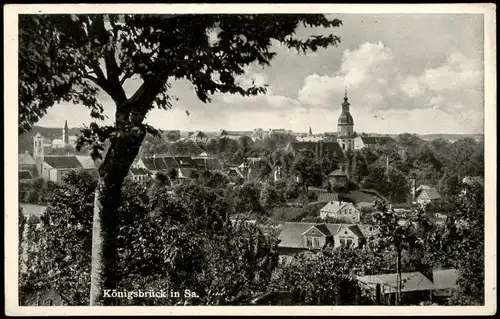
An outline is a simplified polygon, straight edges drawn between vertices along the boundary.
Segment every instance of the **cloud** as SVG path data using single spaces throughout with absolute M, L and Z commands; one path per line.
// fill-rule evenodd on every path
M 483 83 L 482 79 L 483 73 L 480 61 L 466 57 L 458 52 L 452 52 L 442 64 L 434 68 L 424 69 L 420 75 L 405 74 L 404 70 L 398 68 L 392 50 L 381 43 L 365 43 L 353 50 L 348 50 L 344 52 L 340 68 L 332 74 L 324 75 L 312 74 L 305 78 L 303 87 L 299 90 L 298 99 L 302 104 L 312 107 L 332 108 L 332 104 L 340 104 L 343 93 L 344 87 L 348 87 L 348 94 L 354 108 L 360 109 L 368 112 L 383 112 L 400 109 L 406 110 L 413 109 L 437 108 L 451 114 L 471 107 L 478 112 L 483 107 L 482 98 Z
M 264 110 L 285 111 L 296 108 L 300 106 L 299 102 L 295 99 L 274 93 L 272 87 L 268 86 L 266 94 L 261 94 L 254 96 L 247 96 L 245 97 L 238 94 L 219 94 L 214 97 L 224 103 L 230 108 L 235 109 L 243 109 L 251 111 L 258 111 L 260 112 Z M 246 88 L 253 85 L 260 86 L 268 85 L 268 78 L 263 72 L 259 72 L 257 66 L 251 66 L 246 69 L 245 74 L 237 79 L 237 83 Z
M 469 133 L 482 132 L 484 112 L 483 82 L 483 22 L 481 16 L 447 15 L 374 15 L 337 15 L 344 23 L 342 27 L 331 30 L 309 29 L 301 28 L 296 31 L 298 36 L 305 37 L 310 34 L 334 33 L 343 39 L 339 46 L 319 50 L 315 53 L 304 55 L 275 43 L 271 50 L 278 53 L 270 67 L 251 66 L 245 76 L 237 80 L 249 87 L 254 80 L 256 85 L 269 84 L 268 94 L 249 97 L 226 94 L 216 94 L 210 104 L 201 103 L 193 91 L 193 85 L 187 81 L 175 81 L 168 93 L 179 98 L 173 105 L 173 110 L 152 110 L 147 119 L 149 123 L 159 128 L 189 130 L 193 129 L 214 130 L 222 128 L 238 130 L 243 129 L 279 127 L 306 132 L 311 125 L 314 132 L 335 131 L 346 85 L 356 131 L 388 133 L 413 132 Z M 90 122 L 88 110 L 82 106 L 62 104 L 51 108 L 38 125 L 62 126 L 66 118 L 70 127 Z M 99 96 L 105 107 L 106 114 L 113 118 L 114 112 L 114 103 L 105 93 Z M 136 79 L 125 82 L 125 91 L 129 97 L 141 83 Z M 212 30 L 208 35 L 211 41 L 216 41 L 217 30 Z
M 333 103 L 340 105 L 344 92 L 344 88 L 347 88 L 350 97 L 355 97 L 358 107 L 365 109 L 372 109 L 381 104 L 386 96 L 391 93 L 391 88 L 397 80 L 399 75 L 395 66 L 392 51 L 381 43 L 365 43 L 354 50 L 345 50 L 341 62 L 340 69 L 331 75 L 324 75 L 312 74 L 305 78 L 303 87 L 299 90 L 298 97 L 299 101 L 305 105 L 313 107 L 320 107 L 331 108 Z

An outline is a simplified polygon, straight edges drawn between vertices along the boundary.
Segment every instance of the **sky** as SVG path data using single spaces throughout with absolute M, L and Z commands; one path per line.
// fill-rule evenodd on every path
M 270 67 L 250 66 L 244 76 L 238 80 L 244 83 L 269 84 L 267 94 L 253 97 L 225 94 L 213 95 L 211 103 L 205 104 L 198 100 L 190 83 L 185 81 L 173 82 L 170 93 L 179 99 L 170 110 L 152 110 L 145 121 L 159 129 L 189 131 L 194 130 L 215 131 L 220 129 L 241 130 L 283 128 L 306 133 L 310 127 L 314 133 L 335 131 L 346 87 L 356 132 L 395 134 L 407 132 L 421 134 L 481 134 L 484 130 L 484 82 L 483 15 L 466 14 L 336 14 L 330 16 L 342 20 L 343 26 L 331 29 L 301 27 L 296 31 L 299 36 L 334 33 L 342 39 L 339 45 L 305 55 L 276 44 L 273 49 L 277 54 Z M 70 103 L 54 105 L 36 125 L 61 128 L 67 119 L 69 127 L 78 127 L 91 121 L 88 110 L 82 106 Z M 100 97 L 109 118 L 113 118 L 114 103 L 103 92 Z M 142 82 L 138 78 L 124 83 L 126 93 L 130 97 Z

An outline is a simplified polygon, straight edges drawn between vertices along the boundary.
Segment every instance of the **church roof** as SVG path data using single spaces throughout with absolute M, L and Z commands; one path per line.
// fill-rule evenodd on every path
M 338 124 L 350 125 L 354 125 L 354 123 L 353 118 L 349 112 L 342 112 L 338 120 Z

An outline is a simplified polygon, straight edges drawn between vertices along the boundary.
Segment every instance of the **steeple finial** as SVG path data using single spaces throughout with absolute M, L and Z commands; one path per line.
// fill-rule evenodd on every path
M 65 122 L 64 129 L 67 130 L 68 130 L 67 120 L 65 120 Z
M 345 88 L 345 99 L 347 99 L 347 85 Z

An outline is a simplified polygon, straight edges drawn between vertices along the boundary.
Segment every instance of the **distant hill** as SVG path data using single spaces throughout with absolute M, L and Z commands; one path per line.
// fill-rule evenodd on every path
M 26 151 L 33 152 L 33 139 L 38 132 L 44 137 L 51 140 L 56 139 L 60 139 L 62 136 L 62 131 L 63 127 L 59 128 L 49 127 L 33 126 L 31 130 L 19 136 L 18 145 L 19 149 L 18 153 L 25 153 Z M 69 128 L 69 135 L 78 135 L 80 132 L 80 128 Z
M 464 138 L 472 138 L 476 140 L 477 141 L 484 141 L 484 134 L 427 134 L 423 135 L 418 135 L 423 139 L 428 141 L 431 140 L 441 138 L 450 141 L 455 141 Z
M 435 139 L 441 138 L 447 140 L 451 142 L 464 138 L 472 138 L 476 140 L 477 141 L 484 141 L 484 134 L 448 134 L 436 133 L 434 134 L 418 134 L 416 135 L 422 139 L 422 140 L 429 141 Z M 367 133 L 367 135 L 374 136 L 388 136 L 394 138 L 398 137 L 401 134 L 389 134 L 371 133 Z

